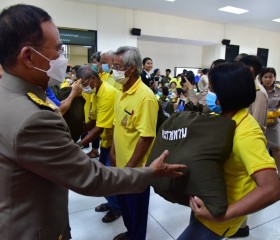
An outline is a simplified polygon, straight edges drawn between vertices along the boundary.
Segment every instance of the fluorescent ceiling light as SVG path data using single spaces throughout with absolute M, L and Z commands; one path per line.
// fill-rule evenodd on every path
M 276 19 L 273 20 L 271 21 L 280 22 L 280 18 Z
M 174 2 L 176 0 L 165 0 L 169 2 Z
M 227 12 L 235 14 L 242 14 L 248 12 L 248 10 L 243 9 L 230 6 L 227 6 L 219 9 L 218 10 Z

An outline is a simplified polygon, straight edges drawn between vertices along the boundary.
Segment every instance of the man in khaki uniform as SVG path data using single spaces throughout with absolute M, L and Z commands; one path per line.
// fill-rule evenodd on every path
M 100 196 L 143 191 L 147 186 L 152 177 L 161 175 L 170 176 L 182 175 L 175 171 L 183 167 L 161 163 L 168 153 L 164 152 L 151 167 L 133 169 L 127 168 L 123 169 L 107 168 L 96 161 L 92 161 L 72 140 L 66 123 L 61 116 L 56 113 L 47 105 L 45 91 L 48 85 L 49 77 L 63 78 L 67 64 L 61 50 L 61 42 L 58 31 L 47 12 L 37 7 L 26 5 L 16 5 L 2 11 L 0 15 L 0 36 L 6 36 L 0 38 L 0 62 L 4 70 L 3 77 L 0 82 L 0 126 L 1 130 L 0 149 L 0 231 L 1 239 L 9 240 L 70 239 L 70 232 L 68 214 L 68 188 L 83 195 Z

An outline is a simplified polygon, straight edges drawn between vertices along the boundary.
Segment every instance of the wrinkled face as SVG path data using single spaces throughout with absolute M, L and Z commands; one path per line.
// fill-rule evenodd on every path
M 275 81 L 275 77 L 273 73 L 267 72 L 269 73 L 265 73 L 262 78 L 261 80 L 264 86 L 267 87 L 272 87 Z
M 153 67 L 153 63 L 152 60 L 147 60 L 144 65 L 143 67 L 147 72 L 151 71 Z

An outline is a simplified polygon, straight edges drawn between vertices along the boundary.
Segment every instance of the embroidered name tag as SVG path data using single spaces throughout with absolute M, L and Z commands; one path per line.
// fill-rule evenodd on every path
M 181 128 L 181 129 L 166 131 L 162 129 L 162 139 L 173 141 L 171 140 L 178 140 L 183 139 L 187 137 L 187 128 Z

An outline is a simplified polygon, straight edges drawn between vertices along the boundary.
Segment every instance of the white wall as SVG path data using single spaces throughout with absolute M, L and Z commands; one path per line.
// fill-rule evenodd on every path
M 161 74 L 165 74 L 165 69 L 169 68 L 172 72 L 171 73 L 172 77 L 174 74 L 174 67 L 200 67 L 202 63 L 201 61 L 202 57 L 202 46 L 193 46 L 165 43 L 161 43 L 146 41 L 139 41 L 137 46 L 141 52 L 142 58 L 149 57 L 153 59 L 153 63 L 154 69 L 158 67 L 161 71 Z
M 232 25 L 226 25 L 225 30 L 225 38 L 231 40 L 231 44 L 240 45 L 240 53 L 243 52 L 250 54 L 257 55 L 257 48 L 265 48 L 269 49 L 268 61 L 267 66 L 274 67 L 280 75 L 280 33 L 250 28 L 243 27 Z
M 98 31 L 98 50 L 111 49 L 115 50 L 119 46 L 125 45 L 138 46 L 141 51 L 143 56 L 151 56 L 159 68 L 173 67 L 176 63 L 177 67 L 185 65 L 206 67 L 213 60 L 217 59 L 217 48 L 221 47 L 221 39 L 230 39 L 232 44 L 240 45 L 240 52 L 245 52 L 255 55 L 258 47 L 269 49 L 268 66 L 275 67 L 278 72 L 280 72 L 280 59 L 279 55 L 280 51 L 280 33 L 273 32 L 231 25 L 227 25 L 206 21 L 197 20 L 130 9 L 126 9 L 90 4 L 59 0 L 0 0 L 0 9 L 18 3 L 24 3 L 36 5 L 48 11 L 53 18 L 56 25 L 63 27 L 87 29 Z M 141 28 L 143 35 L 152 36 L 184 39 L 207 42 L 210 47 L 184 45 L 138 41 L 136 37 L 130 35 L 129 31 L 132 27 Z M 183 52 L 187 52 L 186 56 Z
M 146 35 L 168 37 L 172 38 L 187 39 L 201 41 L 209 42 L 209 44 L 213 44 L 220 43 L 224 36 L 224 24 L 215 23 L 192 19 L 166 15 L 157 13 L 134 10 L 134 24 L 136 28 L 141 28 L 141 34 Z
M 224 59 L 225 57 L 225 53 L 226 47 L 223 45 L 219 44 L 215 44 L 215 45 L 208 46 L 204 46 L 203 49 L 203 53 L 202 60 L 203 58 L 202 67 L 205 68 L 210 68 L 211 65 L 214 60 L 219 59 Z

